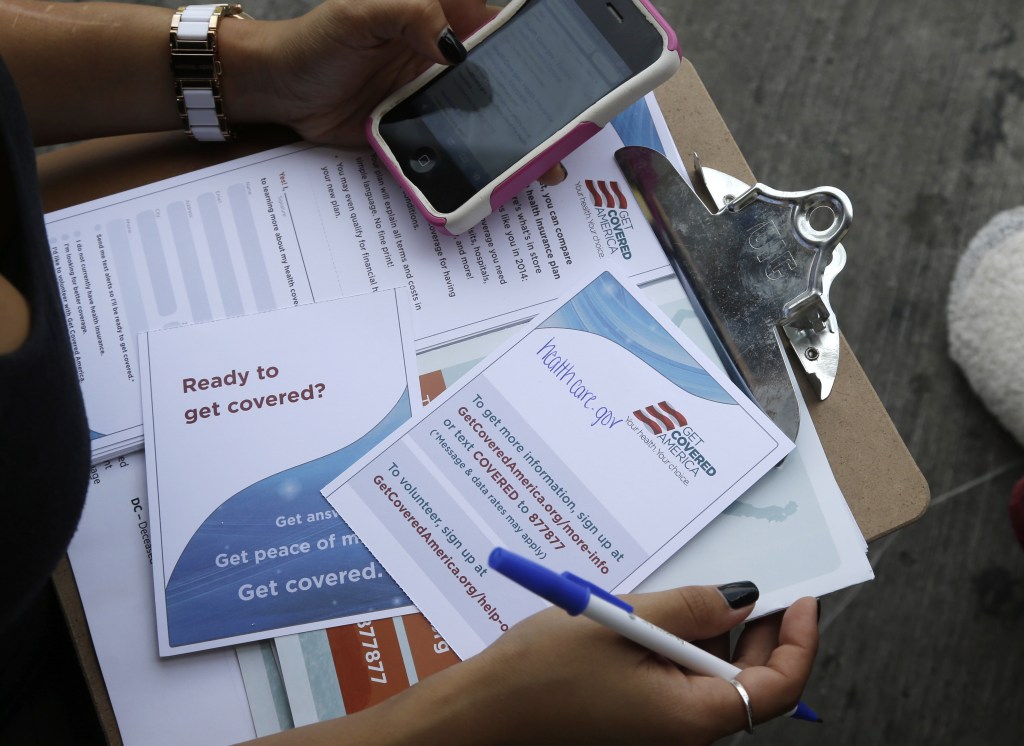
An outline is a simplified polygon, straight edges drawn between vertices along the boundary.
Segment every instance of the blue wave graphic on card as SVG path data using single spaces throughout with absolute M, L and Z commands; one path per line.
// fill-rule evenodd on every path
M 610 273 L 604 272 L 544 321 L 537 328 L 561 328 L 578 330 L 599 335 L 618 345 L 645 362 L 681 389 L 707 400 L 729 404 L 737 403 L 706 370 L 702 368 L 695 360 Z
M 170 646 L 177 646 L 412 605 L 406 596 L 319 491 L 412 416 L 410 396 L 407 388 L 398 402 L 371 431 L 343 449 L 268 477 L 238 492 L 215 509 L 190 540 L 172 572 L 165 592 Z
M 624 145 L 636 145 L 645 146 L 656 150 L 664 155 L 665 151 L 650 110 L 645 99 L 640 99 L 611 120 L 611 125 L 619 136 Z

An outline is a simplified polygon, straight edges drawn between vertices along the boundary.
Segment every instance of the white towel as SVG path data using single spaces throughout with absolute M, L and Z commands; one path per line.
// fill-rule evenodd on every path
M 974 237 L 959 263 L 951 285 L 947 311 L 950 354 L 983 402 L 1007 429 L 1024 445 L 1024 303 L 1024 206 L 996 214 Z

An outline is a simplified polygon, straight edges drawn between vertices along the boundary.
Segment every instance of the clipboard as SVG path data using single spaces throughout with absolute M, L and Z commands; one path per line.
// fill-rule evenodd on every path
M 842 339 L 838 376 L 829 399 L 818 401 L 801 374 L 797 374 L 811 416 L 837 481 L 866 540 L 872 542 L 920 518 L 928 507 L 931 491 L 846 340 Z M 295 141 L 293 133 L 274 128 L 256 128 L 246 133 L 242 142 L 212 145 L 185 140 L 180 132 L 123 136 L 87 141 L 41 155 L 37 161 L 44 208 L 49 212 Z M 691 63 L 684 59 L 675 76 L 655 91 L 664 115 L 682 153 L 699 152 L 702 163 L 751 184 L 757 181 Z M 122 742 L 92 644 L 70 564 L 65 558 L 53 577 L 105 735 L 110 743 Z M 856 261 L 856 225 L 849 241 L 852 261 Z

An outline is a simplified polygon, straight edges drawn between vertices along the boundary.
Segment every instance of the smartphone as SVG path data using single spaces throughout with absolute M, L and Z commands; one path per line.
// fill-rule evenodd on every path
M 467 59 L 456 67 L 434 66 L 380 104 L 367 121 L 367 138 L 382 160 L 429 221 L 444 232 L 455 236 L 473 226 L 579 146 L 625 108 L 674 74 L 680 62 L 676 35 L 647 0 L 516 0 L 466 41 Z

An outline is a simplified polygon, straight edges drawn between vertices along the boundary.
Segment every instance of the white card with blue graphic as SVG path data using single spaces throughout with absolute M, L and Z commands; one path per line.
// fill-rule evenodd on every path
M 787 454 L 793 444 L 625 277 L 604 271 L 485 360 L 436 401 L 420 421 L 405 426 L 323 490 L 325 495 L 442 635 L 463 659 L 480 651 L 513 624 L 547 603 L 487 568 L 487 556 L 496 545 L 519 552 L 559 572 L 570 571 L 616 593 L 631 590 Z
M 166 656 L 400 613 L 411 608 L 409 599 L 319 492 L 325 483 L 362 457 L 422 407 L 411 332 L 411 302 L 406 288 L 139 334 L 148 486 L 160 655 Z

